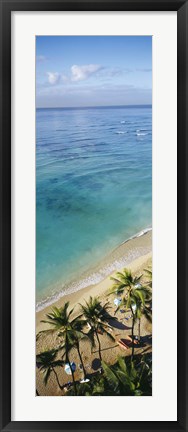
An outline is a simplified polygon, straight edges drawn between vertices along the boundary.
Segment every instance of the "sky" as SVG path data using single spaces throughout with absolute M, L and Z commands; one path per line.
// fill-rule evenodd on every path
M 54 107 L 73 107 L 96 106 L 131 105 L 152 104 L 152 37 L 148 36 L 36 36 L 36 106 L 41 108 Z

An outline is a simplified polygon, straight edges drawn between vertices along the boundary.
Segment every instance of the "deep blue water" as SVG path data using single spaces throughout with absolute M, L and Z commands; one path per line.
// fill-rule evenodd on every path
M 37 210 L 36 257 L 37 290 L 36 295 L 37 302 L 62 290 L 73 279 L 80 278 L 81 274 L 100 261 L 106 255 L 123 241 L 151 224 L 152 190 L 152 112 L 151 107 L 119 107 L 111 108 L 66 109 L 37 109 L 36 116 L 36 206 Z

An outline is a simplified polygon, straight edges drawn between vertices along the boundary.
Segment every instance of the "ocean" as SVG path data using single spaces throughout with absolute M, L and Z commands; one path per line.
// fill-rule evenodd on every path
M 103 262 L 105 258 L 105 274 L 109 273 L 106 257 L 123 242 L 136 234 L 151 227 L 152 219 L 152 110 L 151 106 L 133 107 L 108 107 L 64 109 L 36 109 L 36 297 L 37 309 L 40 309 L 61 295 L 99 281 L 104 275 Z

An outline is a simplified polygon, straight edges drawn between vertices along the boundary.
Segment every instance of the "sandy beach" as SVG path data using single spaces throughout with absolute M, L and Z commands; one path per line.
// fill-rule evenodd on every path
M 113 253 L 110 259 L 116 258 L 117 266 L 117 270 L 113 272 L 98 284 L 90 286 L 62 297 L 55 303 L 36 313 L 36 335 L 42 330 L 49 329 L 49 326 L 40 322 L 47 317 L 45 315 L 50 311 L 52 306 L 62 307 L 68 300 L 70 303 L 70 308 L 74 308 L 73 316 L 79 315 L 79 303 L 83 303 L 88 300 L 90 296 L 95 297 L 99 297 L 102 304 L 109 300 L 110 305 L 109 314 L 114 316 L 116 308 L 113 301 L 115 297 L 114 295 L 108 296 L 109 290 L 112 286 L 112 281 L 109 276 L 115 275 L 115 273 L 125 267 L 119 268 L 120 259 L 124 257 L 126 263 L 126 256 L 131 256 L 130 252 L 136 250 L 140 256 L 130 262 L 126 267 L 130 269 L 134 276 L 143 274 L 143 282 L 148 278 L 144 275 L 143 270 L 151 266 L 152 260 L 152 232 L 150 231 L 143 235 L 130 240 L 120 245 Z M 130 335 L 131 331 L 131 326 L 130 311 L 124 312 L 120 311 L 116 313 L 116 320 L 112 325 L 112 332 L 115 342 L 113 342 L 103 335 L 100 337 L 102 348 L 102 354 L 103 360 L 110 364 L 114 364 L 117 360 L 118 356 L 130 356 L 131 349 L 125 350 L 119 347 L 117 342 L 120 338 Z M 81 343 L 81 351 L 86 369 L 89 374 L 93 373 L 99 369 L 100 365 L 97 346 L 92 351 L 89 342 L 85 341 Z M 42 373 L 37 368 L 36 375 L 36 385 L 39 395 L 57 395 L 61 396 L 65 393 L 58 387 L 56 379 L 51 375 L 47 386 L 44 385 Z M 141 326 L 142 346 L 135 347 L 135 353 L 151 352 L 151 337 L 152 329 L 151 325 L 142 317 Z M 44 351 L 58 346 L 60 342 L 59 338 L 55 335 L 48 335 L 43 332 L 38 339 L 36 345 L 36 353 L 38 354 Z M 77 367 L 75 374 L 75 378 L 79 380 L 83 378 L 83 372 L 80 367 L 79 359 L 76 350 L 71 351 L 71 361 L 75 362 Z M 63 367 L 58 367 L 56 371 L 61 385 L 65 384 L 72 379 L 64 372 Z M 138 332 L 138 328 L 136 323 L 135 328 L 135 336 Z

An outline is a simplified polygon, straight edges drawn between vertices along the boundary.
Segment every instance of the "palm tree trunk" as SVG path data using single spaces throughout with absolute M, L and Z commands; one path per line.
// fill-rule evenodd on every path
M 132 329 L 132 352 L 131 357 L 133 360 L 134 352 L 134 318 L 133 316 Z
M 140 343 L 141 333 L 141 320 L 139 317 L 138 330 L 138 339 Z
M 139 379 L 139 384 L 141 382 L 144 370 L 145 370 L 145 362 L 143 365 Z
M 84 379 L 86 379 L 86 372 L 85 368 L 81 354 L 79 344 L 79 342 L 77 342 L 77 349 L 80 360 L 83 370 L 84 375 Z
M 97 331 L 95 331 L 96 337 L 98 342 L 99 348 L 99 356 L 101 362 L 102 360 L 101 349 L 101 345 L 99 337 Z
M 72 369 L 71 363 L 69 359 L 69 357 L 67 354 L 67 360 L 71 371 L 73 384 L 75 393 L 75 395 L 77 395 L 77 391 L 75 379 L 74 375 L 74 371 Z
M 37 389 L 36 390 L 36 395 L 39 396 L 40 396 Z
M 62 390 L 62 387 L 59 381 L 58 375 L 57 374 L 54 368 L 52 366 L 52 369 L 55 375 L 56 379 L 57 382 L 60 389 Z
M 131 360 L 133 359 L 134 353 L 134 327 L 135 321 L 134 314 L 132 309 L 131 307 L 132 315 L 132 349 Z

